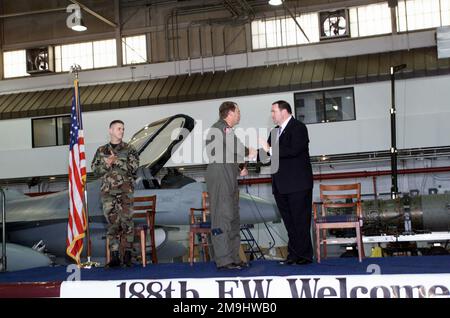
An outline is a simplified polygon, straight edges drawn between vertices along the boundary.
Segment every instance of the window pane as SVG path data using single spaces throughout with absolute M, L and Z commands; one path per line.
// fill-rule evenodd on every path
M 305 33 L 308 37 L 311 43 L 319 42 L 320 33 L 319 28 L 319 22 L 318 13 L 310 13 L 308 14 L 302 14 L 297 20 Z M 300 44 L 304 43 L 308 43 L 308 42 L 299 28 L 296 25 L 297 35 L 297 43 Z
M 265 48 L 267 47 L 266 34 L 265 29 L 266 31 L 266 20 L 261 20 L 258 27 L 259 39 L 259 43 L 260 47 L 258 48 Z
M 343 90 L 327 91 L 325 92 L 325 96 L 326 104 L 325 102 L 326 114 L 326 121 L 333 121 L 350 120 L 355 119 L 353 93 L 353 89 L 341 89 Z
M 81 43 L 66 45 L 61 46 L 62 66 L 62 71 L 69 71 L 71 66 L 74 64 L 80 65 L 82 70 L 89 69 L 93 69 L 93 53 L 92 42 L 85 43 Z
M 302 122 L 305 123 L 305 99 L 300 96 L 299 95 L 297 99 L 297 95 L 296 94 L 296 99 L 294 100 L 295 114 L 296 119 L 297 119 Z
M 323 105 L 323 94 L 320 90 L 319 92 L 303 93 L 295 94 L 295 100 L 296 118 L 306 124 L 324 122 L 325 120 L 325 115 Z
M 257 21 L 253 21 L 251 25 L 252 39 L 252 45 L 253 49 L 257 49 L 264 48 L 265 46 L 265 30 L 264 32 L 265 26 L 265 21 L 261 20 Z
M 258 39 L 258 35 L 256 31 L 257 27 L 258 21 L 252 21 L 251 26 L 252 44 L 252 48 L 254 49 L 258 49 L 259 47 Z
M 398 6 L 399 10 L 398 14 L 399 16 L 399 31 L 403 31 L 432 28 L 435 27 L 440 26 L 440 13 L 439 9 L 440 5 L 439 0 L 403 0 L 398 2 Z M 406 23 L 402 22 L 406 19 Z
M 97 41 L 93 42 L 93 67 L 95 68 L 113 66 L 117 65 L 116 44 L 115 38 L 110 40 Z
M 351 35 L 352 37 L 367 36 L 381 34 L 387 34 L 392 32 L 391 21 L 390 9 L 387 3 L 385 2 L 379 4 L 375 4 L 357 7 L 350 10 Z M 356 19 L 357 26 L 353 20 Z
M 441 0 L 441 10 L 442 26 L 446 26 L 450 25 L 450 0 Z
M 30 76 L 26 71 L 26 50 L 19 50 L 17 51 L 11 51 L 3 53 L 4 75 L 5 78 L 25 76 Z
M 252 38 L 252 43 L 253 49 L 259 49 L 289 46 L 309 43 L 294 20 L 290 17 L 281 18 L 253 21 L 251 26 Z M 318 42 L 319 40 L 318 15 L 317 13 L 310 13 L 308 14 L 303 14 L 296 19 L 308 37 L 311 43 Z
M 333 98 L 326 98 L 325 100 L 325 104 L 326 120 L 329 121 L 340 121 L 342 120 L 342 116 L 340 110 L 341 108 L 342 110 L 342 101 L 341 97 L 337 96 Z
M 123 64 L 128 64 L 143 63 L 147 62 L 147 57 L 146 36 L 144 35 L 135 36 L 123 38 L 122 46 L 123 56 Z
M 42 119 L 33 119 L 33 135 L 34 147 L 55 146 L 56 144 L 56 135 L 55 122 L 55 118 L 46 118 Z
M 397 31 L 401 32 L 407 30 L 406 23 L 406 5 L 404 1 L 400 1 L 398 2 L 397 11 Z
M 282 24 L 281 25 L 283 38 L 282 39 L 283 46 L 289 46 L 296 45 L 297 43 L 296 28 L 298 28 L 294 20 L 292 19 L 283 19 L 281 20 Z
M 70 129 L 70 124 L 71 124 L 70 120 L 70 116 L 66 116 L 62 117 L 58 117 L 57 120 L 58 140 L 58 145 L 68 145 L 69 143 Z
M 349 11 L 350 29 L 351 38 L 352 37 L 359 37 L 358 22 L 357 8 L 350 8 Z
M 269 48 L 273 47 L 277 47 L 277 21 L 279 20 L 268 20 L 270 21 L 266 21 L 265 25 L 266 27 L 266 31 L 267 47 Z
M 62 52 L 61 54 L 62 47 L 60 46 L 56 46 L 54 47 L 55 61 L 55 72 L 62 72 Z

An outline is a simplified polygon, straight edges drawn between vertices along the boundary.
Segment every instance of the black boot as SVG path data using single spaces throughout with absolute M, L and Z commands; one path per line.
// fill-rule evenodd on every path
M 106 265 L 107 268 L 119 267 L 120 266 L 120 262 L 119 251 L 112 251 L 111 254 L 111 258 L 109 263 L 107 264 Z
M 126 250 L 124 254 L 123 261 L 123 265 L 126 267 L 131 267 L 132 265 L 132 256 L 131 251 L 127 250 Z

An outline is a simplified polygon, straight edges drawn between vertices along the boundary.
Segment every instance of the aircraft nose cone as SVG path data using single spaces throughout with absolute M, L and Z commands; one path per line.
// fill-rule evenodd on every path
M 12 271 L 16 271 L 23 270 L 40 267 L 45 267 L 49 266 L 52 262 L 50 258 L 42 253 L 36 251 L 31 248 L 23 246 L 16 244 L 8 243 L 6 244 L 7 264 L 7 270 L 11 272 Z M 0 244 L 0 256 L 2 251 L 2 247 Z

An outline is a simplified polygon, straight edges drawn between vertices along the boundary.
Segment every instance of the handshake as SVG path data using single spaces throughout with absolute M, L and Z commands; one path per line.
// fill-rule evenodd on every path
M 249 149 L 249 153 L 247 157 L 248 157 L 249 161 L 254 161 L 257 159 L 258 149 L 257 149 L 250 147 Z M 270 148 L 270 146 L 267 142 L 267 141 L 261 138 L 259 138 L 259 144 L 261 147 L 266 153 L 269 152 Z
M 250 147 L 249 150 L 248 156 L 247 156 L 249 161 L 255 161 L 257 157 L 257 154 L 258 150 L 254 148 Z

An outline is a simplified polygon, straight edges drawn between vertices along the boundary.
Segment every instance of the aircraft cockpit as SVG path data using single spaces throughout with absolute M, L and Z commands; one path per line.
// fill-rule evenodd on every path
M 140 157 L 140 167 L 138 171 L 137 189 L 171 189 L 180 188 L 187 184 L 197 182 L 193 179 L 185 176 L 174 168 L 168 168 L 167 174 L 162 178 L 160 183 L 156 178 L 156 175 L 170 158 L 172 154 L 178 147 L 195 126 L 195 120 L 189 116 L 183 115 L 175 115 L 150 124 L 146 126 L 132 136 L 130 142 L 138 152 Z

